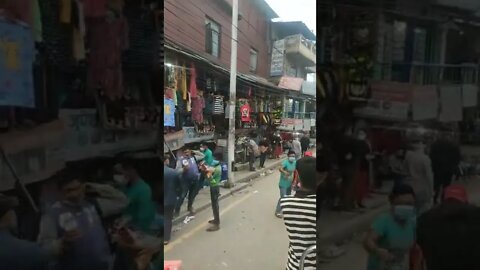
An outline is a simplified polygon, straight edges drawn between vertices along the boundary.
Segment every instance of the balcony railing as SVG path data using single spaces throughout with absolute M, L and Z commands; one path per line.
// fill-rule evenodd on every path
M 305 39 L 301 34 L 289 36 L 285 38 L 285 50 L 286 54 L 291 54 L 300 55 L 304 57 L 306 61 L 303 62 L 310 62 L 304 65 L 312 64 L 316 64 L 316 46 L 315 42 Z
M 447 64 L 437 64 L 415 63 L 398 64 L 385 63 L 381 64 L 378 64 L 378 79 L 382 80 L 402 82 L 425 85 L 440 84 L 477 84 L 479 81 L 479 66 L 474 64 L 451 65 Z

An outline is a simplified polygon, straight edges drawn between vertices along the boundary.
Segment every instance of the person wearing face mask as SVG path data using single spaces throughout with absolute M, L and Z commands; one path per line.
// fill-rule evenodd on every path
M 14 208 L 18 206 L 18 198 L 6 196 L 0 193 L 0 257 L 1 269 L 16 270 L 38 270 L 45 269 L 48 262 L 52 257 L 50 252 L 37 243 L 27 241 L 17 238 L 14 234 L 17 227 L 17 217 Z
M 82 176 L 72 172 L 66 171 L 59 176 L 58 186 L 62 194 L 62 199 L 54 203 L 41 218 L 38 241 L 53 250 L 61 250 L 55 263 L 54 268 L 60 270 L 66 269 L 79 270 L 105 270 L 109 269 L 110 259 L 110 248 L 106 232 L 99 215 L 94 205 L 88 202 L 85 198 L 85 185 Z
M 220 218 L 219 205 L 220 189 L 219 185 L 221 180 L 221 173 L 222 175 L 221 167 L 219 161 L 214 160 L 212 166 L 208 166 L 203 161 L 200 166 L 205 175 L 210 187 L 211 202 L 213 215 L 214 218 L 208 222 L 211 226 L 207 230 L 208 232 L 212 232 L 220 230 Z
M 404 184 L 400 184 L 393 187 L 390 197 L 391 210 L 375 219 L 364 241 L 364 246 L 369 255 L 366 270 L 410 270 L 410 252 L 416 247 L 415 242 L 416 219 L 415 196 L 414 190 L 411 186 Z
M 127 183 L 122 189 L 129 201 L 129 203 L 123 214 L 126 218 L 130 219 L 130 225 L 134 226 L 137 229 L 145 233 L 150 233 L 155 216 L 155 206 L 152 197 L 152 192 L 151 188 L 140 176 L 135 167 L 133 160 L 129 159 L 125 159 L 119 163 L 116 167 L 117 176 L 116 177 L 120 182 Z
M 281 209 L 281 204 L 280 206 L 281 199 L 291 194 L 291 191 L 294 173 L 296 168 L 296 153 L 291 149 L 288 153 L 288 158 L 282 162 L 280 169 L 279 168 L 280 174 L 280 179 L 279 183 L 280 197 L 278 201 L 276 209 L 275 214 L 278 218 L 282 218 Z
M 416 195 L 416 206 L 420 214 L 428 210 L 433 205 L 434 189 L 434 178 L 431 163 L 431 159 L 425 154 L 425 144 L 420 140 L 415 139 L 412 144 L 411 150 L 407 151 L 405 158 L 405 162 L 408 176 L 405 180 L 405 182 L 413 187 Z
M 212 151 L 211 151 L 206 143 L 202 143 L 200 146 L 200 152 L 204 155 L 204 159 L 203 160 L 207 166 L 212 166 L 214 160 Z

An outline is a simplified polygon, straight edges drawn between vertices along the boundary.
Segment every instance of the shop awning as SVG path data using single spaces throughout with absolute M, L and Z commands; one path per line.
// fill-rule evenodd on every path
M 312 99 L 312 96 L 302 94 L 298 91 L 294 91 L 282 88 L 275 85 L 264 78 L 250 74 L 237 73 L 237 79 L 238 81 L 252 87 L 264 89 L 265 91 L 274 94 L 278 94 L 283 95 L 288 97 L 292 97 L 300 99 Z M 185 49 L 178 45 L 176 45 L 172 42 L 167 40 L 165 45 L 165 49 L 181 54 L 185 56 L 204 63 L 209 66 L 213 69 L 227 76 L 230 74 L 230 70 L 210 60 L 206 57 L 192 51 Z
M 302 85 L 305 79 L 301 78 L 286 76 L 281 77 L 278 87 L 290 90 L 299 91 L 302 89 Z

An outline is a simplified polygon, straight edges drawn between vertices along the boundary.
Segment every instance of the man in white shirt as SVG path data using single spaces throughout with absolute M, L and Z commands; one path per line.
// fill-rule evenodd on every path
M 298 138 L 299 137 L 295 137 L 293 141 L 292 140 L 293 151 L 295 152 L 296 158 L 297 159 L 299 159 L 302 155 L 302 149 L 301 144 Z

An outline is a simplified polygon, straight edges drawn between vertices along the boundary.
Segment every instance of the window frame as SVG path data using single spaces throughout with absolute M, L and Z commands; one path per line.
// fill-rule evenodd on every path
M 209 54 L 217 58 L 221 58 L 221 25 L 217 22 L 208 17 L 206 17 L 205 22 L 205 51 Z M 218 34 L 217 35 L 217 45 L 216 43 L 217 49 L 215 53 L 214 49 L 215 45 L 214 38 L 214 33 Z

